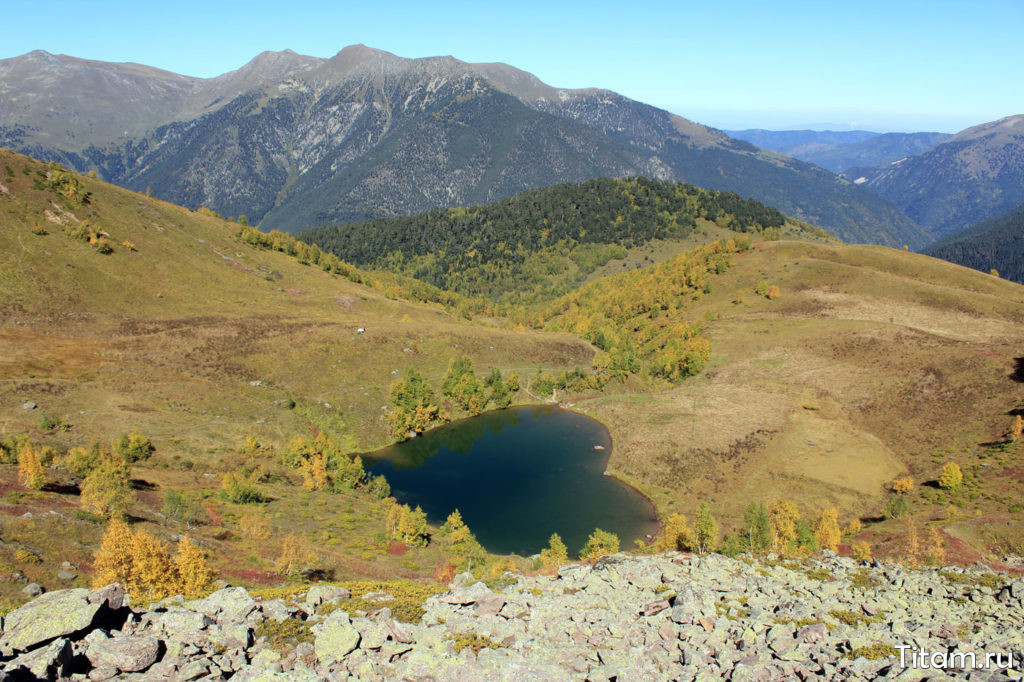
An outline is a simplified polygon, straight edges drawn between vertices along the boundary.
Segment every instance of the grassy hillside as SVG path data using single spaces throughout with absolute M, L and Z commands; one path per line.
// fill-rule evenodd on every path
M 387 298 L 401 292 L 392 278 L 355 273 L 355 278 L 381 282 L 376 290 L 283 253 L 251 247 L 238 239 L 239 226 L 202 212 L 193 212 L 0 150 L 0 372 L 0 438 L 27 433 L 38 446 L 51 446 L 59 453 L 137 429 L 154 441 L 154 457 L 133 467 L 140 500 L 132 515 L 158 524 L 163 497 L 169 489 L 186 491 L 215 506 L 211 516 L 196 532 L 237 580 L 273 572 L 272 560 L 283 536 L 294 529 L 318 548 L 323 562 L 345 576 L 428 575 L 442 559 L 441 549 L 415 549 L 403 557 L 389 555 L 379 539 L 384 511 L 379 501 L 359 492 L 339 496 L 296 489 L 297 472 L 275 473 L 265 486 L 273 501 L 263 511 L 271 525 L 272 541 L 244 541 L 238 523 L 246 509 L 217 500 L 221 473 L 260 466 L 279 472 L 277 456 L 293 437 L 327 433 L 347 451 L 369 450 L 392 440 L 385 412 L 390 384 L 406 368 L 415 368 L 437 388 L 452 355 L 469 354 L 479 369 L 525 370 L 542 366 L 560 371 L 590 364 L 594 349 L 572 336 L 489 328 L 450 314 L 440 307 Z M 50 471 L 61 486 L 33 493 L 18 486 L 15 466 L 1 463 L 0 514 L 6 526 L 0 547 L 0 572 L 19 570 L 32 578 L 44 571 L 48 584 L 63 559 L 84 567 L 103 527 L 73 515 L 79 504 L 74 483 L 58 470 Z M 43 564 L 19 563 L 12 558 L 19 548 L 40 554 Z M 25 512 L 58 509 L 62 516 L 18 520 Z M 69 427 L 42 428 L 46 416 Z M 247 435 L 264 445 L 255 450 L 245 445 Z M 2 583 L 1 588 L 17 594 L 17 584 Z
M 926 257 L 880 247 L 767 242 L 733 256 L 725 273 L 708 275 L 711 291 L 687 292 L 683 313 L 664 310 L 660 316 L 700 323 L 712 350 L 704 372 L 671 390 L 650 393 L 644 390 L 574 399 L 575 407 L 607 423 L 616 442 L 609 469 L 651 495 L 662 513 L 674 510 L 691 511 L 706 498 L 725 516 L 737 519 L 750 500 L 768 502 L 782 495 L 798 501 L 806 516 L 834 504 L 845 518 L 879 519 L 860 536 L 897 555 L 907 520 L 884 520 L 888 481 L 910 474 L 918 484 L 910 498 L 911 518 L 940 527 L 951 547 L 987 549 L 990 559 L 1024 551 L 1022 445 L 1002 442 L 1024 400 L 1019 370 L 1024 331 L 1024 287 Z M 615 280 L 590 284 L 570 299 L 591 298 L 600 292 L 657 290 L 654 278 L 674 265 L 672 259 L 655 268 L 638 271 L 628 286 L 614 287 Z M 955 494 L 937 488 L 934 482 L 946 461 L 958 462 L 971 484 Z M 757 294 L 778 285 L 778 298 Z
M 388 508 L 368 485 L 333 493 L 301 488 L 303 477 L 282 459 L 294 437 L 330 436 L 342 453 L 370 449 L 393 438 L 387 417 L 389 385 L 408 367 L 419 371 L 438 389 L 451 356 L 469 354 L 478 370 L 518 371 L 524 380 L 519 402 L 544 398 L 558 384 L 557 397 L 608 425 L 614 441 L 609 470 L 649 494 L 663 515 L 708 501 L 725 528 L 734 527 L 748 502 L 791 497 L 807 518 L 834 504 L 843 522 L 860 517 L 867 525 L 855 538 L 870 541 L 881 555 L 898 555 L 908 518 L 941 531 L 955 560 L 998 559 L 1004 552 L 1024 554 L 1022 443 L 1004 440 L 1024 402 L 1024 287 L 924 256 L 883 248 L 788 240 L 759 242 L 757 230 L 742 236 L 701 216 L 686 249 L 663 233 L 626 249 L 626 268 L 607 262 L 566 295 L 512 311 L 513 319 L 473 322 L 428 300 L 457 301 L 444 292 L 385 273 L 361 271 L 289 238 L 260 235 L 205 211 L 194 212 L 0 151 L 0 444 L 27 433 L 53 466 L 67 450 L 137 430 L 151 439 L 156 452 L 130 469 L 138 501 L 130 509 L 134 523 L 165 537 L 188 530 L 181 521 L 163 516 L 168 491 L 179 492 L 193 501 L 199 524 L 189 531 L 213 554 L 223 575 L 234 582 L 277 583 L 276 554 L 293 533 L 313 565 L 342 578 L 426 577 L 451 556 L 447 538 L 421 548 L 392 543 L 382 531 Z M 51 484 L 38 491 L 25 489 L 6 451 L 0 464 L 0 574 L 18 571 L 51 587 L 62 560 L 81 567 L 72 584 L 84 584 L 103 525 L 79 507 L 80 479 L 66 466 L 46 468 Z M 221 498 L 221 475 L 242 473 L 270 499 L 256 506 Z M 917 485 L 902 499 L 909 513 L 893 520 L 886 512 L 888 482 L 909 474 Z M 935 487 L 938 472 L 951 460 L 963 468 L 965 483 L 954 492 Z M 23 599 L 18 582 L 0 582 L 0 600 Z

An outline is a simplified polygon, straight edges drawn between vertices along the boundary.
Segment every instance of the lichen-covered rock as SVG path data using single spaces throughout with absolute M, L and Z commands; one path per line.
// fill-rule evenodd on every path
M 350 591 L 342 587 L 326 585 L 318 585 L 309 588 L 305 602 L 313 606 L 317 606 L 323 603 L 343 599 L 349 599 L 351 596 Z
M 66 639 L 60 638 L 47 645 L 24 654 L 16 658 L 4 667 L 0 679 L 7 680 L 27 679 L 38 680 L 56 680 L 67 675 L 73 656 L 72 644 Z
M 147 614 L 146 619 L 155 629 L 174 639 L 185 641 L 196 637 L 198 632 L 204 630 L 217 621 L 204 613 L 193 611 L 179 607 L 172 606 L 165 612 Z
M 272 620 L 276 622 L 281 622 L 296 615 L 299 610 L 295 607 L 286 605 L 283 601 L 279 599 L 261 602 L 260 601 L 259 606 L 260 613 L 263 619 Z
M 217 591 L 204 599 L 195 600 L 184 604 L 187 609 L 205 614 L 219 621 L 242 622 L 254 611 L 258 608 L 258 602 L 250 596 L 247 590 L 242 587 L 229 587 Z
M 239 587 L 221 591 L 206 599 L 131 612 L 122 625 L 106 616 L 128 612 L 105 609 L 118 601 L 115 590 L 54 592 L 10 614 L 1 624 L 0 659 L 7 659 L 2 677 L 63 674 L 63 641 L 70 639 L 76 670 L 94 680 L 116 679 L 359 680 L 424 679 L 466 680 L 627 679 L 734 680 L 920 678 L 925 671 L 903 670 L 886 647 L 908 644 L 931 651 L 1024 651 L 1024 615 L 1016 596 L 1019 579 L 996 579 L 975 569 L 947 572 L 929 568 L 910 570 L 890 563 L 867 566 L 832 555 L 818 562 L 735 560 L 713 555 L 701 558 L 672 553 L 666 555 L 614 556 L 596 563 L 564 566 L 554 575 L 521 576 L 497 593 L 463 574 L 449 592 L 426 600 L 420 623 L 397 623 L 386 608 L 371 617 L 351 618 L 340 608 L 324 618 L 310 605 L 287 605 L 280 600 L 257 602 Z M 65 603 L 54 612 L 68 611 L 67 603 L 104 607 L 104 616 L 70 633 L 24 645 L 32 649 L 16 658 L 10 642 L 14 627 L 50 600 Z M 281 655 L 270 648 L 270 639 L 253 635 L 270 619 L 290 620 L 286 632 L 309 614 L 314 643 L 301 641 Z M 103 651 L 121 646 L 145 648 L 145 660 L 127 663 L 103 656 Z M 968 677 L 968 672 L 948 671 L 943 679 Z M 159 656 L 147 669 L 127 671 Z
M 24 651 L 51 640 L 83 631 L 91 625 L 102 604 L 91 604 L 87 599 L 88 589 L 70 589 L 51 592 L 42 595 L 8 614 L 4 621 L 4 630 L 0 642 L 0 646 L 18 651 Z
M 87 649 L 86 656 L 92 665 L 100 668 L 111 667 L 123 672 L 138 672 L 146 670 L 156 661 L 159 653 L 159 642 L 154 636 L 118 636 L 95 642 Z
M 339 610 L 334 612 L 322 623 L 316 626 L 317 632 L 314 645 L 316 656 L 320 663 L 327 666 L 331 666 L 340 662 L 359 645 L 361 635 L 352 623 L 347 613 Z
M 125 606 L 125 592 L 122 586 L 117 583 L 113 583 L 104 587 L 93 590 L 86 597 L 88 602 L 104 604 L 112 610 L 117 610 Z

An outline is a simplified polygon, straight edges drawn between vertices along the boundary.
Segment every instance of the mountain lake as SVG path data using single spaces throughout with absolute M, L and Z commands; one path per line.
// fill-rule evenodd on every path
M 546 547 L 552 533 L 559 533 L 574 558 L 596 527 L 619 535 L 621 548 L 632 547 L 636 539 L 648 540 L 659 528 L 653 504 L 637 491 L 604 473 L 613 446 L 607 430 L 593 419 L 552 405 L 534 405 L 489 412 L 437 428 L 421 436 L 363 455 L 364 464 L 372 475 L 384 474 L 398 502 L 423 508 L 430 523 L 441 525 L 455 508 L 483 546 L 493 553 L 531 555 Z

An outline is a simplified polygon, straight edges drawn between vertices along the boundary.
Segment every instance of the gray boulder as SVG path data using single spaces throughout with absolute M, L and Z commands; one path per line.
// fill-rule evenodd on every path
M 349 654 L 357 648 L 361 639 L 361 635 L 352 623 L 347 613 L 339 610 L 334 612 L 321 624 L 317 626 L 317 632 L 314 645 L 314 650 L 318 659 L 322 665 L 330 666 L 341 662 Z
M 240 622 L 245 621 L 249 614 L 258 609 L 258 604 L 243 587 L 228 587 L 220 590 L 203 599 L 185 603 L 186 608 L 203 613 L 219 621 Z
M 106 604 L 107 607 L 113 610 L 117 610 L 126 606 L 125 597 L 125 592 L 122 586 L 117 583 L 113 583 L 104 587 L 96 589 L 91 592 L 87 595 L 87 601 L 91 603 Z
M 696 623 L 705 618 L 714 619 L 717 614 L 715 606 L 716 600 L 714 594 L 706 588 L 687 584 L 678 591 L 671 610 L 671 618 L 674 622 L 682 624 L 691 623 Z
M 35 598 L 43 594 L 45 590 L 41 586 L 34 582 L 32 582 L 22 588 L 21 592 L 31 598 Z
M 91 626 L 102 605 L 98 603 L 90 603 L 87 599 L 88 589 L 70 589 L 47 593 L 26 604 L 7 615 L 4 621 L 4 631 L 0 641 L 0 647 L 24 651 L 51 640 L 79 632 Z
M 316 606 L 320 604 L 338 599 L 349 599 L 351 595 L 349 591 L 342 587 L 323 585 L 318 585 L 309 588 L 305 601 L 309 604 Z
M 94 642 L 88 648 L 86 655 L 92 665 L 99 668 L 114 668 L 123 672 L 139 672 L 147 669 L 156 661 L 159 653 L 159 642 L 154 636 L 119 636 Z
M 7 664 L 4 668 L 0 679 L 16 679 L 20 677 L 38 680 L 56 680 L 67 676 L 73 657 L 73 649 L 69 640 L 63 638 L 53 641 L 48 645 L 22 655 Z
M 286 605 L 282 600 L 277 599 L 269 601 L 260 602 L 260 612 L 263 618 L 279 622 L 284 621 L 298 613 L 298 609 L 294 607 Z

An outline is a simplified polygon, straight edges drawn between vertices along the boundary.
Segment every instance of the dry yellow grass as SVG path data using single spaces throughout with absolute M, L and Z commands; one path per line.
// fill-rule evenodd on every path
M 705 372 L 677 388 L 652 395 L 605 396 L 580 402 L 578 407 L 609 425 L 615 444 L 609 469 L 647 492 L 663 512 L 676 509 L 691 513 L 701 499 L 712 499 L 725 517 L 736 519 L 746 504 L 785 495 L 797 499 L 807 516 L 834 504 L 843 518 L 880 512 L 887 482 L 907 473 L 922 481 L 936 476 L 934 454 L 944 452 L 974 460 L 1010 426 L 1005 414 L 1024 400 L 1024 386 L 1010 377 L 1024 351 L 1024 287 L 923 256 L 877 247 L 778 242 L 761 244 L 754 251 L 737 256 L 734 268 L 713 280 L 714 292 L 691 306 L 692 319 L 705 318 L 714 354 Z M 1020 486 L 1021 470 L 1006 481 L 979 463 L 977 472 L 987 489 L 1004 491 L 996 504 L 982 497 L 966 501 L 981 514 L 1005 514 L 1014 501 L 1005 486 Z M 736 305 L 734 294 L 766 279 L 778 283 L 786 294 L 774 302 L 752 295 Z M 1024 538 L 1019 512 L 1003 528 L 1003 538 Z M 927 491 L 915 497 L 915 510 L 931 514 L 940 500 L 925 499 Z M 976 534 L 972 544 L 979 549 L 992 546 Z

